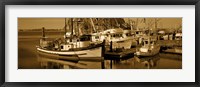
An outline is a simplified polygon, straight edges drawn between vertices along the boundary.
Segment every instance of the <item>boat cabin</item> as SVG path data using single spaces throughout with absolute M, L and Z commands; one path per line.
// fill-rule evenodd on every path
M 101 41 L 105 40 L 109 42 L 112 41 L 114 41 L 118 39 L 123 38 L 123 29 L 110 29 L 106 30 L 102 32 L 92 34 L 92 41 L 95 42 Z
M 130 30 L 124 30 L 123 33 L 123 37 L 129 37 L 133 38 L 134 37 L 134 33 Z
M 144 35 L 145 33 L 145 31 L 140 30 L 136 30 L 138 31 L 135 31 L 135 35 L 136 37 L 140 37 Z
M 142 43 L 143 46 L 147 46 L 154 45 L 156 41 L 156 39 L 149 37 L 145 37 L 147 38 L 143 38 Z
M 52 38 L 48 38 L 44 37 L 42 38 L 41 38 L 39 42 L 40 46 L 40 47 L 45 48 L 49 48 L 53 47 L 53 39 Z
M 82 35 L 78 38 L 72 38 L 72 39 L 71 43 L 70 40 L 66 39 L 68 40 L 66 40 L 67 42 L 60 45 L 60 49 L 63 51 L 69 50 L 72 49 L 84 48 L 89 46 L 91 41 L 91 35 Z
M 121 38 L 123 38 L 123 29 L 109 29 L 105 31 L 103 32 L 105 33 L 103 33 L 105 37 L 106 35 L 105 39 L 109 41 L 113 41 L 117 40 Z
M 175 40 L 182 40 L 182 33 L 176 33 L 175 38 Z

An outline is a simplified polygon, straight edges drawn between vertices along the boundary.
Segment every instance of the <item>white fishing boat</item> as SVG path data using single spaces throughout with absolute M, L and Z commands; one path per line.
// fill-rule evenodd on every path
M 71 42 L 69 43 L 64 43 L 60 41 L 54 41 L 40 40 L 40 44 L 41 45 L 37 46 L 37 49 L 39 56 L 49 58 L 59 59 L 70 60 L 76 60 L 85 59 L 83 58 L 88 59 L 101 59 L 102 53 L 102 48 L 103 44 L 102 43 L 96 44 L 90 44 L 90 42 L 88 41 L 79 41 L 76 43 Z
M 41 45 L 37 46 L 37 50 L 39 53 L 39 55 L 51 57 L 50 58 L 64 59 L 83 58 L 101 58 L 102 52 L 102 43 L 98 43 L 98 44 L 91 43 L 91 35 L 85 35 L 77 36 L 74 34 L 73 33 L 73 26 L 70 34 L 68 31 L 64 36 L 64 38 L 62 38 L 54 40 L 47 40 L 49 39 L 45 38 L 45 35 L 42 36 L 44 37 L 40 39 L 40 44 Z M 43 35 L 44 33 L 44 28 L 43 30 Z M 65 26 L 65 30 L 66 32 L 66 28 Z M 70 21 L 73 22 L 73 20 Z
M 135 37 L 137 38 L 141 37 L 145 35 L 145 31 L 143 30 L 136 30 L 135 33 Z
M 136 56 L 141 57 L 146 57 L 153 56 L 159 53 L 160 49 L 160 45 L 158 44 L 156 44 L 156 40 L 155 39 L 151 39 L 151 37 L 146 37 L 143 41 L 143 42 L 142 46 L 138 49 L 136 51 Z
M 136 46 L 137 44 L 136 37 L 135 39 L 134 32 L 130 30 L 123 30 L 123 37 L 131 40 L 132 43 L 131 46 Z
M 175 36 L 175 40 L 182 40 L 182 33 L 176 33 Z
M 101 57 L 101 49 L 102 51 L 101 46 L 97 47 L 84 48 L 80 49 L 82 48 L 77 49 L 79 48 L 72 50 L 74 49 L 70 49 L 66 47 L 66 48 L 70 50 L 61 50 L 63 51 L 56 50 L 46 49 L 38 46 L 37 49 L 39 52 L 50 54 L 55 55 L 62 56 L 65 57 L 63 56 L 67 57 L 68 56 L 73 57 L 71 56 L 78 57 Z M 60 45 L 63 46 L 65 45 Z M 66 44 L 65 46 L 67 46 Z M 69 44 L 68 46 L 70 46 Z
M 130 49 L 131 47 L 133 38 L 131 38 L 124 36 L 124 32 L 123 29 L 117 28 L 119 29 L 108 29 L 102 32 L 92 34 L 93 38 L 92 41 L 96 42 L 100 42 L 98 41 L 102 42 L 104 39 L 106 43 L 106 45 L 110 45 L 111 41 L 112 43 L 112 49 L 121 48 L 126 49 Z

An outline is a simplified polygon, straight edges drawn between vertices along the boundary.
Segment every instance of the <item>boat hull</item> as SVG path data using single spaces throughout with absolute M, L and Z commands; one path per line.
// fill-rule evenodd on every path
M 137 51 L 136 54 L 136 56 L 141 57 L 139 58 L 146 57 L 154 56 L 160 52 L 160 46 L 156 45 L 158 46 L 153 46 L 155 47 L 151 50 L 149 50 L 146 52 Z
M 56 51 L 43 49 L 38 47 L 37 49 L 38 53 L 38 54 L 40 57 L 51 58 L 58 59 L 69 60 L 73 60 L 77 61 L 81 59 L 101 59 L 102 51 L 102 47 L 100 47 L 89 49 L 77 51 Z

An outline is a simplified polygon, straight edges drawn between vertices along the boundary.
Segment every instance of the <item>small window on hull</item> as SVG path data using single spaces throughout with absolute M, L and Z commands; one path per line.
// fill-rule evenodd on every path
M 145 44 L 148 44 L 148 41 L 145 41 Z
M 99 36 L 95 36 L 95 39 L 99 39 Z

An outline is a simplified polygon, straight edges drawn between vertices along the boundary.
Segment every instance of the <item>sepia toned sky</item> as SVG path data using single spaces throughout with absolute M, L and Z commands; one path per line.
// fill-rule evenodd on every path
M 65 23 L 64 24 L 65 19 L 63 18 L 18 18 L 18 29 L 41 29 L 39 28 L 45 27 L 47 29 L 62 29 L 64 27 Z M 158 28 L 175 28 L 181 25 L 182 25 L 182 18 L 157 18 L 158 20 Z M 125 18 L 126 21 L 131 20 L 135 20 L 137 19 L 141 21 L 145 18 Z M 146 18 L 147 22 L 149 20 L 154 20 L 154 18 Z

